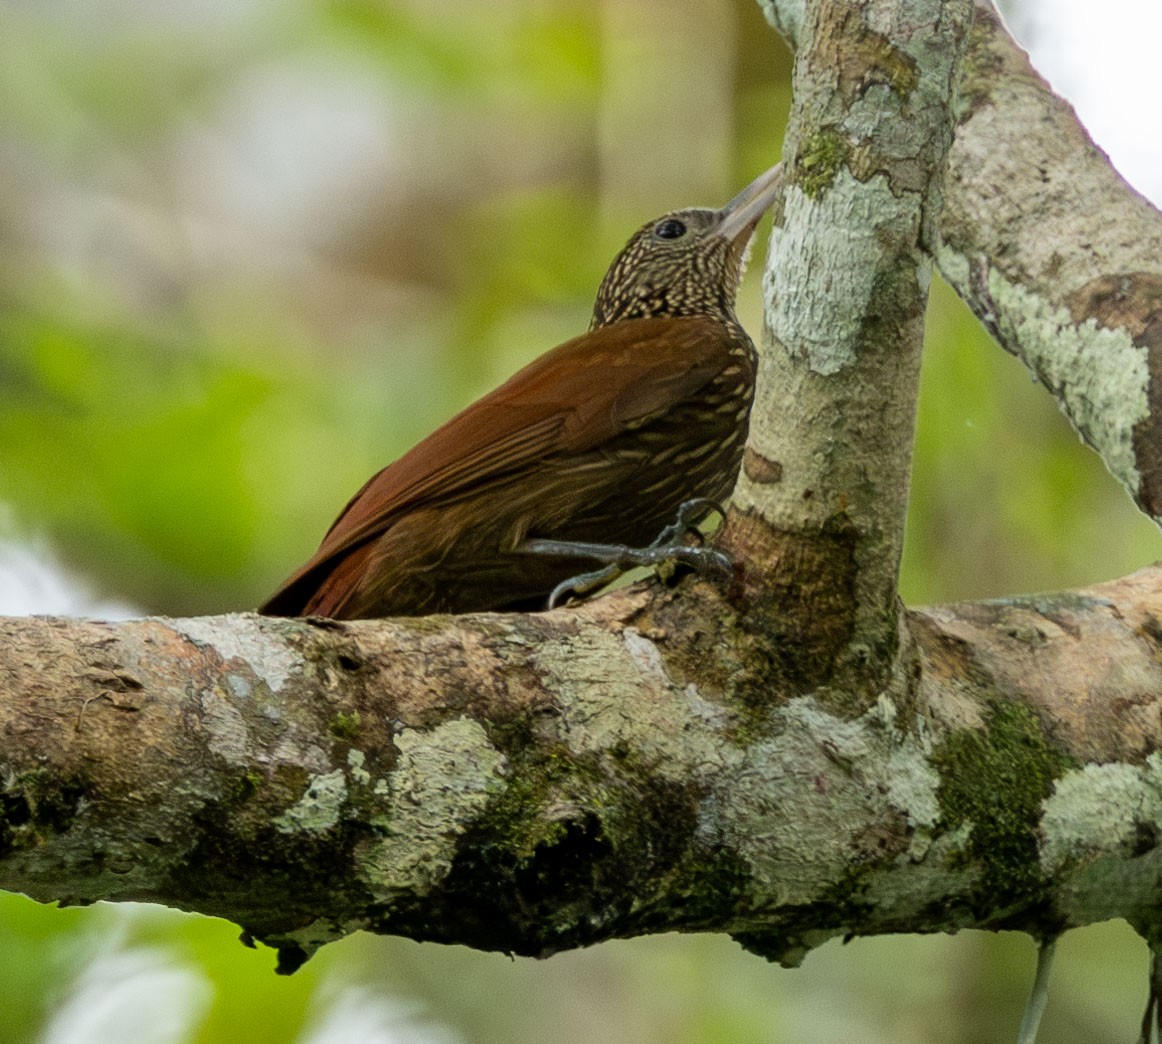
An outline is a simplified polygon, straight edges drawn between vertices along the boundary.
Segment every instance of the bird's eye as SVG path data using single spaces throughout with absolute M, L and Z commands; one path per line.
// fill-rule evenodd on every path
M 657 238 L 666 240 L 679 238 L 686 234 L 687 228 L 683 222 L 677 219 L 670 218 L 662 221 L 657 224 L 654 229 L 654 234 Z

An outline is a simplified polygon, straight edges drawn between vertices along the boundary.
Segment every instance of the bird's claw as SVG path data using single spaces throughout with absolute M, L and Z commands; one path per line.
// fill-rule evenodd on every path
M 547 599 L 546 608 L 550 610 L 556 608 L 559 600 L 568 592 L 583 597 L 605 584 L 616 578 L 622 571 L 617 565 L 609 565 L 601 569 L 569 578 L 556 585 Z
M 725 520 L 725 510 L 718 502 L 710 498 L 700 497 L 686 500 L 679 506 L 675 522 L 664 528 L 649 548 L 676 546 L 686 534 L 694 534 L 700 542 L 704 540 L 703 534 L 697 527 L 697 523 L 711 513 L 716 513 Z
M 694 498 L 680 504 L 675 522 L 665 528 L 654 542 L 644 548 L 592 543 L 535 539 L 526 541 L 521 549 L 529 553 L 562 557 L 586 557 L 605 564 L 599 569 L 566 579 L 554 587 L 545 605 L 549 609 L 555 608 L 569 591 L 583 597 L 614 579 L 623 572 L 634 567 L 659 567 L 671 562 L 684 565 L 703 575 L 715 573 L 730 574 L 733 565 L 732 560 L 722 551 L 702 546 L 703 534 L 696 527 L 694 520 L 704 518 L 711 510 L 725 518 L 725 511 L 717 502 L 708 498 Z M 681 542 L 688 533 L 696 534 L 700 542 L 696 547 Z

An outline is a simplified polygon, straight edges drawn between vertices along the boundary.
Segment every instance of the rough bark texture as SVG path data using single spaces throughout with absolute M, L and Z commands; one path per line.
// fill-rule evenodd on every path
M 1003 346 L 1023 360 L 1054 396 L 1079 433 L 1148 515 L 1162 519 L 1162 215 L 1119 176 L 1080 124 L 1072 107 L 1053 93 L 1009 34 L 990 0 L 979 0 L 960 82 L 956 137 L 949 157 L 946 200 L 930 245 L 941 271 Z M 803 33 L 803 0 L 760 0 L 770 20 L 795 47 Z
M 726 930 L 755 951 L 789 963 L 832 934 L 1008 927 L 1044 935 L 1117 915 L 1153 938 L 1162 863 L 1162 569 L 1075 593 L 903 612 L 895 596 L 925 282 L 920 248 L 927 243 L 1003 339 L 1043 372 L 1083 430 L 1144 503 L 1161 442 L 1151 425 L 1149 375 L 1158 299 L 1145 262 L 1105 269 L 1085 225 L 1048 233 L 1067 182 L 1019 168 L 981 182 L 990 149 L 969 144 L 990 125 L 1047 151 L 1024 166 L 1057 171 L 1059 140 L 1037 137 L 1063 109 L 1023 108 L 1010 99 L 1044 87 L 991 49 L 1011 47 L 988 13 L 973 32 L 962 108 L 955 110 L 956 56 L 967 32 L 968 1 L 769 3 L 772 18 L 802 36 L 786 201 L 776 225 L 768 287 L 770 320 L 751 444 L 725 538 L 741 564 L 724 591 L 704 583 L 623 590 L 575 611 L 339 624 L 239 616 L 116 624 L 48 619 L 0 620 L 0 886 L 48 900 L 145 899 L 229 917 L 277 947 L 288 970 L 320 944 L 358 928 L 539 955 L 607 938 L 667 930 Z M 938 180 L 956 111 L 961 112 L 943 218 Z M 1105 212 L 1139 213 L 1140 202 L 1113 182 Z M 1042 201 L 1037 231 L 1061 256 L 1038 254 L 1027 212 Z M 1045 314 L 1057 338 L 1021 333 Z
M 942 272 L 1006 347 L 1021 358 L 1056 397 L 1073 424 L 1147 513 L 1162 517 L 1162 287 L 1162 215 L 1125 184 L 1081 126 L 1072 108 L 1051 92 L 991 10 L 979 15 L 962 87 L 964 101 L 950 170 L 950 198 L 935 251 Z
M 855 650 L 853 669 L 870 702 L 887 677 L 874 669 L 893 665 L 898 634 L 897 575 L 902 545 L 929 274 L 922 244 L 933 215 L 939 211 L 945 158 L 952 137 L 955 71 L 971 25 L 972 1 L 901 3 L 881 0 L 871 3 L 808 3 L 794 75 L 794 102 L 784 148 L 789 184 L 773 230 L 765 287 L 767 325 L 749 447 L 725 543 L 737 551 L 755 538 L 740 531 L 760 527 L 762 540 L 782 557 L 801 553 L 826 563 L 823 570 L 794 566 L 796 575 L 826 575 L 829 591 L 847 607 L 845 625 L 837 631 L 836 655 Z M 771 615 L 785 622 L 796 610 L 784 603 L 771 605 Z M 810 617 L 804 620 L 804 638 L 817 628 Z
M 326 625 L 243 616 L 111 623 L 38 619 L 0 621 L 0 763 L 0 885 L 47 901 L 147 900 L 223 916 L 279 948 L 287 969 L 318 945 L 359 928 L 538 956 L 608 938 L 671 930 L 726 930 L 760 953 L 790 963 L 833 934 L 1008 927 L 1042 934 L 1118 915 L 1149 925 L 1162 873 L 1162 763 L 1154 752 L 1162 742 L 1162 570 L 1154 570 L 1078 593 L 910 612 L 918 666 L 899 697 L 848 708 L 787 689 L 734 606 L 705 584 L 673 594 L 644 588 L 618 593 L 577 611 Z

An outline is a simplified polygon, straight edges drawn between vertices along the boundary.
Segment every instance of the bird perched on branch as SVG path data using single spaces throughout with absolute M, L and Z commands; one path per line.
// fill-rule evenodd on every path
M 585 594 L 632 565 L 676 559 L 697 567 L 721 565 L 726 557 L 713 549 L 685 546 L 684 534 L 733 490 L 746 437 L 756 363 L 755 347 L 735 316 L 735 296 L 754 228 L 781 188 L 778 166 L 764 173 L 721 209 L 685 209 L 665 215 L 639 229 L 610 266 L 597 295 L 590 330 L 541 356 L 370 479 L 338 516 L 315 554 L 259 610 L 268 615 L 355 618 L 540 608 L 569 590 Z

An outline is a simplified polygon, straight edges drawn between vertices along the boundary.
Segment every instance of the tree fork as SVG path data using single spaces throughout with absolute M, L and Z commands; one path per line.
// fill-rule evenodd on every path
M 966 24 L 956 4 L 909 4 L 931 33 L 897 32 L 917 48 L 895 47 L 890 3 L 827 5 L 837 20 L 772 0 L 770 13 L 838 60 L 800 59 L 818 81 L 796 99 L 795 180 L 777 225 L 783 246 L 767 292 L 774 319 L 740 493 L 725 536 L 742 563 L 734 585 L 637 586 L 569 611 L 338 624 L 237 616 L 113 623 L 51 619 L 0 620 L 0 886 L 46 900 L 143 899 L 230 918 L 278 949 L 288 970 L 321 944 L 360 928 L 531 954 L 660 930 L 719 930 L 786 964 L 833 934 L 1015 927 L 1046 938 L 1066 928 L 1120 915 L 1153 940 L 1161 862 L 1162 570 L 1155 568 L 1083 591 L 903 612 L 895 597 L 919 309 L 924 301 L 917 247 L 926 247 L 1008 347 L 1035 363 L 1053 338 L 1027 339 L 1023 295 L 997 292 L 999 241 L 963 150 L 972 130 L 981 146 L 1034 128 L 1010 89 L 1033 82 L 1014 65 L 992 61 L 993 81 L 979 74 L 1004 30 L 977 10 L 942 212 L 934 195 L 953 110 L 946 94 L 921 107 L 931 122 L 871 153 L 854 133 L 868 97 L 886 107 L 869 129 L 891 127 L 892 109 L 933 92 Z M 1105 356 L 1081 350 L 1071 371 L 1042 367 L 1053 390 L 1090 440 L 1148 508 L 1141 481 L 1152 465 L 1136 447 L 1159 445 L 1138 406 L 1153 399 L 1110 391 Z M 819 313 L 815 332 L 778 311 L 808 262 L 787 243 L 809 246 L 839 199 L 851 201 L 853 224 L 885 249 L 848 258 L 879 273 L 859 296 L 871 309 Z M 1080 311 L 1066 324 L 1097 339 L 1129 329 L 1130 361 L 1149 360 L 1156 302 L 1118 255 L 1089 252 L 1102 270 L 1056 286 L 1047 267 L 1021 285 L 1063 295 Z M 1016 177 L 995 184 L 1007 208 L 1067 191 L 1063 183 Z M 1125 188 L 1107 194 L 1102 221 L 1158 220 Z M 809 392 L 807 418 L 779 404 L 778 366 Z M 956 214 L 985 230 L 972 241 L 952 235 Z M 881 201 L 901 220 L 877 226 Z M 1027 225 L 1016 225 L 1015 249 L 1028 249 Z M 840 416 L 830 443 L 824 413 Z

